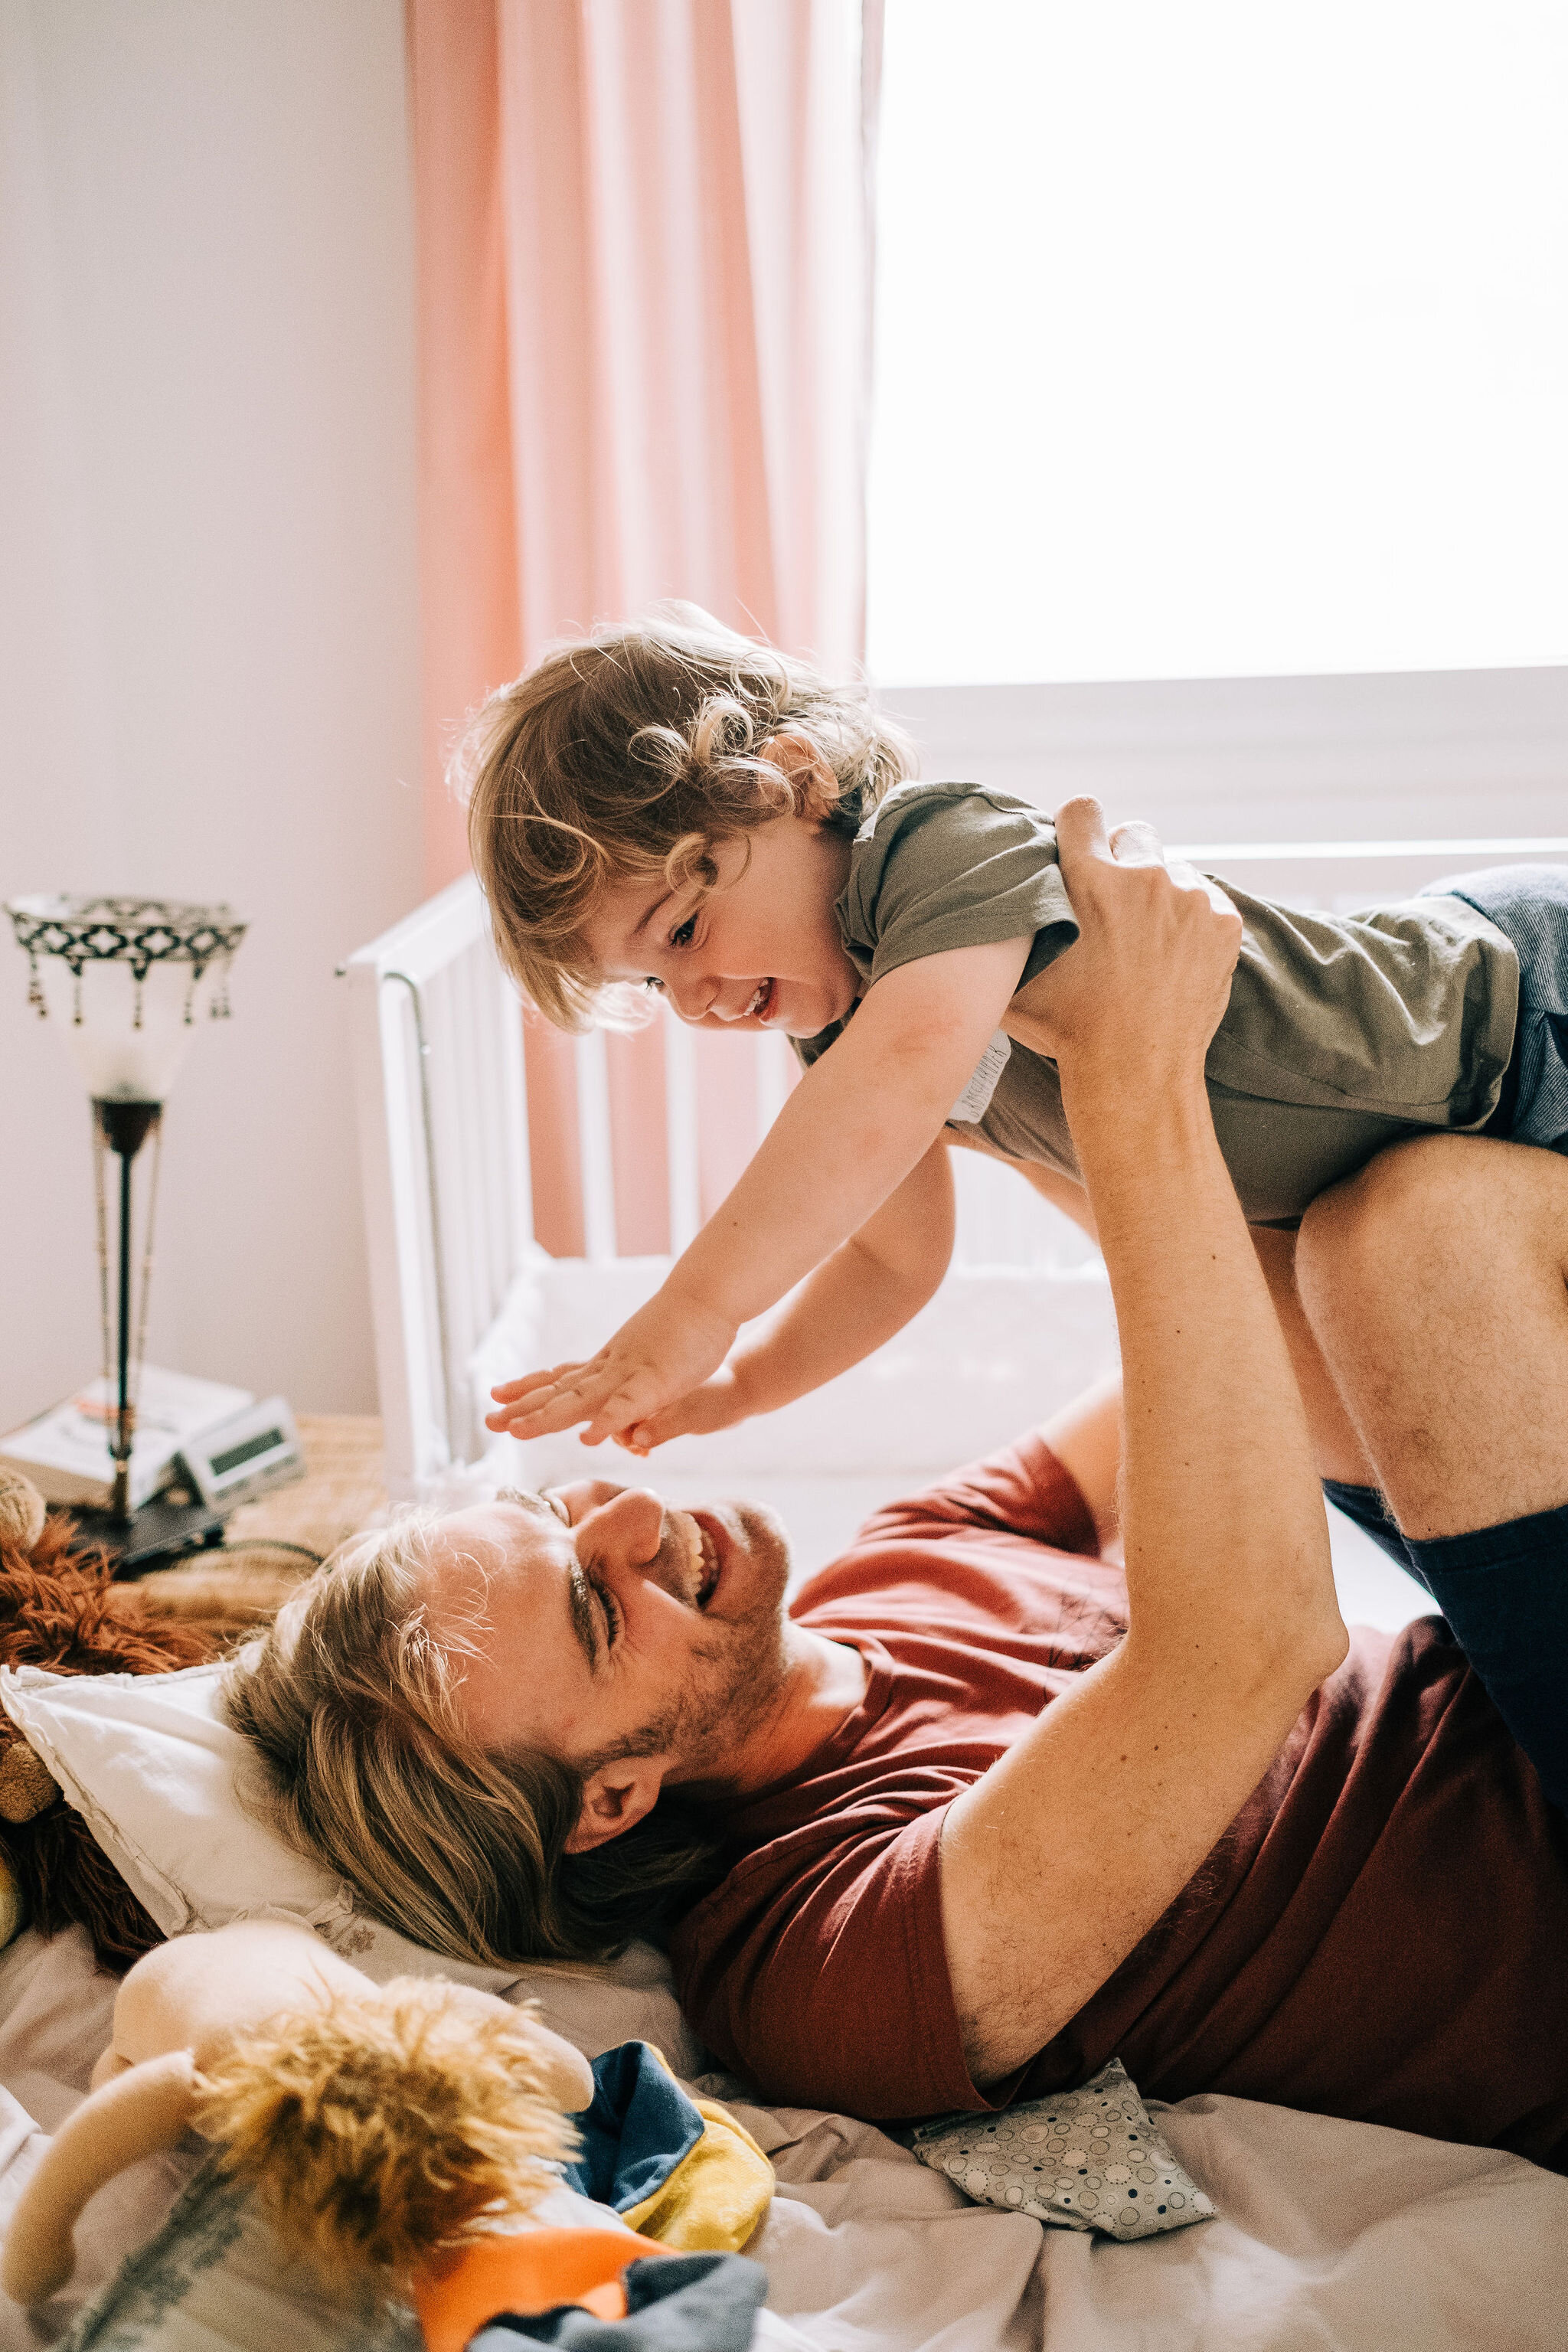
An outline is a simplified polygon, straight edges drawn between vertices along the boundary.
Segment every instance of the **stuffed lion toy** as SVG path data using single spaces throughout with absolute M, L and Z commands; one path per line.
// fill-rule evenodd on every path
M 363 2281 L 403 2293 L 532 2210 L 574 2142 L 565 2114 L 589 2105 L 595 2083 L 586 2061 L 525 2008 L 512 2008 L 492 1994 L 432 1979 L 374 1985 L 300 1923 L 255 1919 L 165 1942 L 130 1970 L 116 1999 L 112 2041 L 93 2071 L 91 2092 L 56 2134 L 15 2210 L 0 2259 L 0 2286 L 28 2306 L 57 2294 L 75 2269 L 74 2225 L 92 2194 L 128 2165 L 195 2132 L 212 2143 L 223 2171 L 254 2192 L 283 2253 L 305 2260 L 327 2285 L 344 2290 Z
M 12 1472 L 0 1472 L 0 1666 L 35 1666 L 63 1674 L 161 1673 L 204 1663 L 219 1654 L 223 1640 L 214 1630 L 149 1613 L 138 1585 L 116 1585 L 102 1555 L 73 1552 L 77 1528 L 68 1515 L 48 1512 L 36 1487 Z M 96 1843 L 79 1814 L 65 1802 L 42 1760 L 0 1711 L 0 1858 L 13 1884 L 13 1927 L 22 1915 L 47 1936 L 74 1922 L 85 1927 L 100 1967 L 119 1974 L 163 1940 L 162 1933 Z

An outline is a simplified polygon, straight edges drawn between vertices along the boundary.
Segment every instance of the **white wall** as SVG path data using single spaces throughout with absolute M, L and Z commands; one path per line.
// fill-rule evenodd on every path
M 155 1360 L 289 1394 L 300 1409 L 375 1409 L 340 960 L 419 897 L 411 199 L 400 0 L 3 0 L 0 45 L 0 898 L 50 887 L 227 898 L 253 926 L 233 971 L 234 1021 L 200 1035 L 170 1100 L 150 1348 Z M 25 1010 L 26 966 L 5 927 L 0 940 L 0 1429 L 65 1391 L 97 1366 L 98 1337 L 87 1101 L 59 1037 Z
M 917 740 L 923 776 L 982 781 L 1053 808 L 1072 792 L 1095 792 L 1113 818 L 1141 817 L 1157 825 L 1169 844 L 1554 837 L 1568 834 L 1568 667 L 1513 669 L 1061 685 L 881 686 L 878 699 Z

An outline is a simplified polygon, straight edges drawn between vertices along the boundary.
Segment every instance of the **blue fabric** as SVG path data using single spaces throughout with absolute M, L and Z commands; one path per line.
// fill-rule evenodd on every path
M 628 2313 L 622 2320 L 603 2320 L 577 2305 L 561 2305 L 534 2315 L 504 2315 L 489 2323 L 469 2343 L 467 2352 L 519 2352 L 520 2340 L 564 2348 L 564 2352 L 745 2352 L 752 2339 L 756 2313 L 766 2293 L 766 2272 L 746 2258 L 730 2254 L 692 2254 L 636 2261 L 623 2275 Z
M 1454 877 L 1431 886 L 1421 894 L 1460 897 L 1496 925 L 1513 946 L 1520 961 L 1519 1087 L 1510 1139 L 1568 1153 L 1568 867 L 1519 865 Z
M 645 2042 L 629 2042 L 607 2052 L 594 2063 L 595 2097 L 587 2114 L 574 2118 L 581 2144 L 579 2155 L 564 2168 L 566 2182 L 586 2197 L 623 2213 L 653 2195 L 701 2138 L 706 2128 L 700 2113 Z
M 1568 1812 L 1568 1505 L 1453 1537 L 1416 1539 L 1401 1535 L 1376 1490 L 1324 1480 L 1324 1492 L 1428 1591 L 1515 1740 L 1534 1765 L 1549 1801 Z

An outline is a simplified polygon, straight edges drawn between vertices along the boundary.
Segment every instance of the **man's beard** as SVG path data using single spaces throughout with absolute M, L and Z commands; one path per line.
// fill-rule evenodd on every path
M 677 1759 L 676 1777 L 682 1782 L 722 1780 L 725 1763 L 765 1721 L 783 1692 L 786 1675 L 783 1603 L 789 1566 L 787 1541 L 776 1518 L 761 1506 L 739 1503 L 727 1506 L 745 1538 L 758 1590 L 750 1606 L 738 1617 L 708 1621 L 704 1636 L 694 1644 L 688 1685 L 616 1750 L 617 1756 L 669 1755 Z

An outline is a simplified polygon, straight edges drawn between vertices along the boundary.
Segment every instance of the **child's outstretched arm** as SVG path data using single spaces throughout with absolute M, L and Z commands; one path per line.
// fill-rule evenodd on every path
M 1025 965 L 1030 940 L 1024 939 L 954 950 L 903 965 L 874 983 L 842 1034 L 797 1087 L 743 1175 L 655 1295 L 592 1361 L 537 1373 L 497 1390 L 498 1408 L 487 1423 L 526 1439 L 588 1422 L 583 1439 L 590 1444 L 644 1423 L 700 1385 L 724 1362 L 742 1324 L 766 1311 L 862 1227 L 931 1150 L 1006 1009 Z
M 894 1337 L 931 1297 L 950 1263 L 955 1223 L 953 1180 L 946 1143 L 941 1138 L 865 1225 L 826 1259 L 770 1318 L 742 1336 L 723 1365 L 700 1387 L 621 1433 L 618 1442 L 638 1455 L 682 1433 L 712 1432 L 775 1410 L 829 1381 Z

